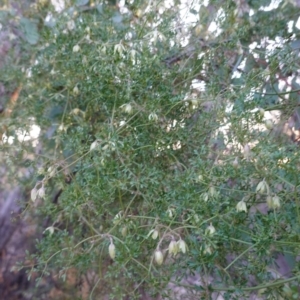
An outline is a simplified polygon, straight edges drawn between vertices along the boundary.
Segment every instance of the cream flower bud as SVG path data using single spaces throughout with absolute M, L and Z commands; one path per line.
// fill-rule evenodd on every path
M 117 214 L 116 214 L 113 220 L 113 224 L 116 225 L 120 222 L 123 214 L 123 211 L 121 211 Z
M 203 25 L 199 24 L 195 27 L 195 32 L 196 36 L 199 36 L 202 32 L 204 28 Z
M 168 249 L 169 253 L 174 255 L 175 256 L 176 256 L 179 250 L 179 248 L 178 243 L 174 240 L 172 240 L 169 245 Z
M 177 243 L 178 245 L 179 251 L 185 254 L 187 252 L 188 248 L 184 240 L 180 239 Z
M 244 200 L 241 200 L 241 201 L 237 203 L 236 208 L 237 211 L 240 212 L 242 211 L 247 212 L 247 208 L 246 204 Z
M 54 227 L 52 226 L 48 227 L 44 230 L 43 234 L 44 233 L 47 231 L 49 231 L 50 235 L 51 236 L 54 232 Z
M 163 262 L 163 252 L 162 254 L 161 250 L 157 249 L 154 254 L 154 256 L 155 262 L 159 265 L 161 265 Z
M 266 128 L 269 130 L 273 129 L 274 125 L 274 123 L 270 120 L 266 120 L 265 123 Z
M 79 89 L 76 85 L 73 89 L 73 91 L 74 95 L 78 95 L 80 92 L 79 93 Z
M 122 110 L 122 111 L 128 114 L 131 114 L 133 110 L 132 105 L 129 103 L 125 104 L 124 104 L 120 107 Z
M 53 176 L 55 176 L 56 170 L 56 168 L 51 166 L 50 166 L 47 171 L 48 174 L 51 179 Z
M 76 26 L 74 20 L 71 20 L 67 22 L 67 29 L 70 31 L 74 30 Z
M 213 236 L 216 231 L 215 227 L 211 224 L 206 228 L 205 233 L 206 235 Z
M 75 45 L 73 48 L 73 52 L 75 53 L 80 51 L 80 46 L 79 45 Z
M 143 13 L 141 9 L 137 9 L 135 12 L 135 16 L 138 18 L 140 18 L 141 17 Z
M 202 182 L 204 178 L 203 175 L 200 174 L 200 176 L 199 174 L 196 180 L 198 182 Z
M 34 187 L 31 191 L 31 199 L 34 203 L 37 198 L 38 194 L 38 190 Z
M 109 254 L 111 258 L 111 259 L 115 259 L 116 252 L 116 248 L 114 244 L 112 243 L 114 242 L 111 242 L 108 249 L 109 250 Z
M 214 186 L 210 186 L 209 191 L 208 192 L 211 197 L 213 197 L 215 195 L 216 191 L 215 187 Z
M 232 163 L 233 167 L 236 168 L 237 168 L 239 164 L 237 156 Z
M 264 180 L 266 179 L 262 180 L 261 183 L 260 181 L 256 188 L 256 193 L 263 194 L 268 193 L 269 195 L 269 187 L 266 181 Z
M 261 108 L 258 109 L 260 110 L 258 110 L 261 117 L 263 118 L 265 113 L 265 110 Z
M 273 207 L 274 209 L 279 208 L 280 208 L 281 204 L 280 203 L 280 199 L 276 194 L 275 197 L 274 195 L 272 199 L 273 201 Z
M 158 238 L 159 234 L 159 232 L 156 228 L 155 231 L 154 229 L 151 236 L 153 240 L 154 238 L 154 240 Z
M 204 248 L 204 254 L 210 255 L 211 253 L 212 255 L 212 250 L 211 246 L 210 246 L 206 244 Z
M 44 198 L 45 196 L 45 189 L 43 184 L 42 186 L 38 191 L 38 195 L 40 198 Z
M 125 51 L 125 47 L 120 43 L 121 44 L 116 44 L 114 47 L 114 54 L 118 53 L 119 55 L 123 55 L 121 54 Z
M 280 208 L 281 204 L 280 203 L 280 198 L 276 195 L 272 197 L 273 196 L 268 195 L 266 200 L 267 204 L 270 209 L 275 209 Z
M 197 108 L 199 103 L 200 102 L 196 99 L 190 99 L 190 104 L 194 109 L 194 107 Z
M 90 146 L 90 151 L 92 151 L 98 148 L 100 144 L 101 143 L 97 140 L 95 140 Z
M 206 191 L 205 193 L 201 194 L 201 197 L 205 203 L 206 202 L 209 200 L 209 195 Z
M 121 232 L 122 236 L 125 237 L 127 236 L 127 226 L 123 226 L 125 227 L 122 227 Z
M 244 53 L 243 49 L 241 45 L 238 45 L 238 49 L 237 52 L 240 56 L 241 55 Z
M 155 123 L 158 119 L 158 118 L 157 114 L 153 113 L 150 113 L 148 117 L 149 121 L 154 121 Z
M 167 213 L 167 214 L 169 218 L 173 218 L 175 214 L 175 209 L 173 208 L 168 208 Z

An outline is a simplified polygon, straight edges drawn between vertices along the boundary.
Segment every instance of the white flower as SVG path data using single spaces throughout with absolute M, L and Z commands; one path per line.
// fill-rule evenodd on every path
M 99 140 L 95 140 L 90 146 L 90 151 L 92 151 L 98 148 L 100 144 L 100 141 Z
M 116 214 L 113 220 L 113 224 L 116 225 L 120 222 L 123 214 L 123 211 L 121 211 L 117 214 Z
M 31 191 L 31 199 L 34 203 L 37 198 L 38 194 L 38 190 L 34 187 Z
M 154 256 L 155 262 L 159 265 L 161 265 L 163 262 L 163 252 L 162 254 L 161 249 L 160 251 L 159 249 L 155 251 Z
M 175 209 L 173 208 L 168 208 L 167 213 L 169 218 L 173 218 L 175 211 Z
M 154 231 L 153 229 L 152 237 L 151 235 L 152 239 L 154 239 L 155 241 L 155 238 L 156 240 L 159 234 L 159 231 L 155 229 Z
M 70 32 L 71 31 L 75 29 L 75 24 L 74 20 L 71 20 L 67 22 L 67 28 Z
M 203 31 L 204 28 L 203 25 L 199 24 L 195 27 L 195 32 L 196 36 L 200 36 L 200 35 Z
M 259 108 L 259 110 L 258 110 L 261 117 L 263 118 L 265 114 L 265 110 L 263 108 Z
M 179 249 L 178 243 L 174 240 L 172 240 L 169 245 L 168 249 L 169 253 L 174 255 L 175 257 L 177 253 L 178 253 Z
M 205 203 L 206 202 L 209 200 L 209 195 L 206 191 L 205 193 L 201 194 L 201 197 Z
M 132 105 L 129 103 L 125 104 L 124 104 L 120 107 L 122 110 L 122 111 L 128 114 L 131 114 L 133 110 Z
M 247 212 L 247 208 L 246 204 L 244 200 L 241 200 L 241 201 L 237 203 L 236 208 L 237 211 L 240 212 L 242 211 Z
M 79 90 L 77 86 L 76 85 L 73 89 L 73 93 L 76 95 L 80 94 L 79 93 Z
M 274 123 L 270 120 L 266 120 L 265 123 L 266 128 L 269 130 L 273 129 L 274 125 Z
M 273 197 L 269 195 L 267 198 L 267 204 L 270 209 L 275 209 L 280 208 L 281 204 L 280 203 L 280 199 L 277 195 L 273 196 Z
M 210 246 L 206 244 L 204 248 L 204 254 L 210 255 L 211 253 L 212 255 L 212 250 L 211 246 Z
M 109 254 L 111 258 L 111 259 L 115 259 L 116 252 L 116 248 L 112 241 L 111 242 L 108 249 L 109 250 Z
M 54 232 L 54 227 L 52 226 L 48 227 L 44 230 L 43 234 L 44 233 L 47 231 L 49 231 L 50 235 L 51 236 Z
M 47 171 L 47 172 L 49 176 L 49 178 L 53 178 L 51 177 L 55 176 L 56 171 L 56 167 L 52 166 L 50 166 Z
M 239 164 L 237 156 L 234 161 L 232 163 L 233 167 L 236 168 L 237 168 Z
M 264 180 L 266 179 L 262 180 L 261 183 L 260 181 L 256 188 L 256 193 L 263 194 L 268 193 L 269 195 L 269 187 L 266 181 Z
M 88 42 L 91 41 L 90 36 L 90 34 L 87 34 L 85 38 Z
M 181 239 L 177 242 L 179 250 L 180 251 L 185 254 L 187 252 L 188 248 L 184 240 Z
M 75 53 L 80 51 L 80 46 L 79 45 L 75 45 L 73 48 L 73 52 Z
M 208 195 L 212 197 L 213 198 L 217 198 L 219 194 L 214 186 L 210 186 L 208 193 Z
M 149 121 L 154 121 L 155 123 L 158 119 L 158 118 L 157 114 L 153 113 L 150 113 L 148 117 Z
M 121 230 L 121 233 L 123 237 L 126 237 L 127 233 L 127 226 L 123 226 Z
M 206 228 L 205 233 L 206 235 L 213 236 L 216 231 L 215 227 L 211 224 Z
M 137 9 L 135 12 L 135 16 L 138 18 L 140 18 L 141 17 L 143 13 L 141 9 Z
M 280 199 L 276 194 L 275 197 L 274 195 L 272 199 L 273 201 L 273 207 L 274 209 L 279 208 L 280 208 L 281 204 L 280 203 Z
M 45 189 L 43 184 L 42 186 L 38 191 L 38 195 L 40 198 L 44 198 L 45 196 Z
M 118 53 L 119 55 L 123 55 L 122 54 L 125 50 L 125 46 L 124 48 L 123 44 L 119 43 L 121 44 L 116 44 L 114 47 L 114 54 Z

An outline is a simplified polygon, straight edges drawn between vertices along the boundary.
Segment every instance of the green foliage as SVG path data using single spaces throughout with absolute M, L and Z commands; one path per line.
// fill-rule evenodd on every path
M 296 76 L 299 68 L 294 67 L 299 53 L 291 47 L 299 37 L 299 32 L 288 33 L 287 21 L 296 20 L 292 5 L 282 2 L 275 11 L 260 11 L 261 2 L 257 1 L 237 5 L 230 1 L 212 3 L 200 10 L 200 21 L 189 28 L 178 29 L 178 6 L 165 7 L 163 2 L 131 4 L 124 13 L 106 2 L 85 9 L 88 2 L 80 0 L 60 13 L 52 14 L 56 24 L 42 29 L 34 61 L 24 76 L 24 89 L 19 106 L 23 108 L 14 124 L 25 126 L 29 117 L 41 128 L 40 143 L 42 154 L 33 158 L 36 174 L 31 183 L 39 195 L 29 204 L 38 216 L 47 216 L 51 222 L 42 239 L 38 240 L 34 271 L 43 276 L 46 271 L 56 272 L 61 276 L 74 267 L 82 274 L 92 270 L 98 276 L 90 295 L 91 299 L 99 299 L 102 291 L 111 295 L 111 299 L 140 299 L 143 289 L 149 294 L 174 298 L 170 282 L 199 294 L 196 299 L 209 299 L 212 293 L 222 291 L 225 299 L 247 299 L 252 292 L 267 297 L 298 297 L 295 287 L 299 282 L 299 266 L 291 262 L 291 275 L 286 278 L 276 274 L 276 254 L 283 253 L 295 262 L 300 247 L 299 166 L 299 150 L 279 128 L 293 113 L 299 102 L 298 88 L 287 81 Z M 206 30 L 213 20 L 223 31 L 221 35 Z M 270 51 L 265 38 L 283 40 Z M 182 278 L 194 275 L 199 277 L 197 284 L 186 284 Z M 265 121 L 275 109 L 280 116 L 275 121 Z M 201 91 L 191 85 L 195 79 L 206 87 Z M 188 45 L 182 49 L 181 41 L 185 34 L 189 36 Z M 167 250 L 171 241 L 176 241 L 175 253 Z M 53 202 L 54 192 L 63 189 L 57 201 Z M 38 40 L 27 35 L 28 42 L 34 44 Z M 115 247 L 115 254 L 108 250 L 112 243 Z M 202 16 L 208 10 L 214 17 Z M 43 188 L 46 193 L 45 197 L 39 197 Z M 199 13 L 196 5 L 190 11 Z M 252 16 L 246 8 L 254 10 Z

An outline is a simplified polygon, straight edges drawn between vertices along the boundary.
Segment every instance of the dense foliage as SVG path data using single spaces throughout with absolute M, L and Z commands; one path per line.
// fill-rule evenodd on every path
M 27 207 L 38 217 L 47 219 L 43 238 L 37 241 L 37 252 L 29 257 L 34 265 L 27 272 L 42 277 L 49 272 L 55 272 L 63 280 L 71 267 L 83 274 L 90 272 L 94 274 L 90 299 L 100 299 L 101 295 L 109 294 L 112 299 L 142 299 L 144 293 L 177 299 L 171 287 L 183 286 L 190 299 L 210 299 L 213 293 L 222 292 L 224 299 L 249 299 L 251 293 L 270 299 L 297 299 L 300 273 L 297 257 L 300 248 L 299 157 L 298 146 L 295 142 L 299 123 L 299 30 L 297 26 L 299 8 L 294 1 L 279 1 L 267 9 L 272 1 L 129 1 L 119 3 L 78 0 L 67 4 L 63 11 L 57 13 L 49 2 L 40 0 L 29 19 L 38 16 L 46 21 L 40 28 L 35 56 L 31 58 L 31 65 L 24 69 L 23 89 L 6 134 L 13 135 L 16 129 L 38 125 L 41 130 L 37 146 L 23 140 L 6 147 L 18 152 L 18 156 L 8 158 L 15 163 L 24 155 L 33 173 L 30 183 L 31 197 Z M 284 275 L 277 267 L 279 254 L 290 268 Z

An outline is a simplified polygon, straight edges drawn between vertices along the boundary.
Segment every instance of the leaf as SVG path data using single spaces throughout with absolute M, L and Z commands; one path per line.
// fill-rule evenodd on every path
M 76 5 L 81 6 L 88 4 L 89 0 L 76 0 Z
M 37 25 L 37 21 L 28 19 L 26 18 L 21 18 L 20 22 L 21 30 L 23 31 L 25 39 L 29 44 L 33 45 L 37 43 L 39 39 L 39 37 Z

